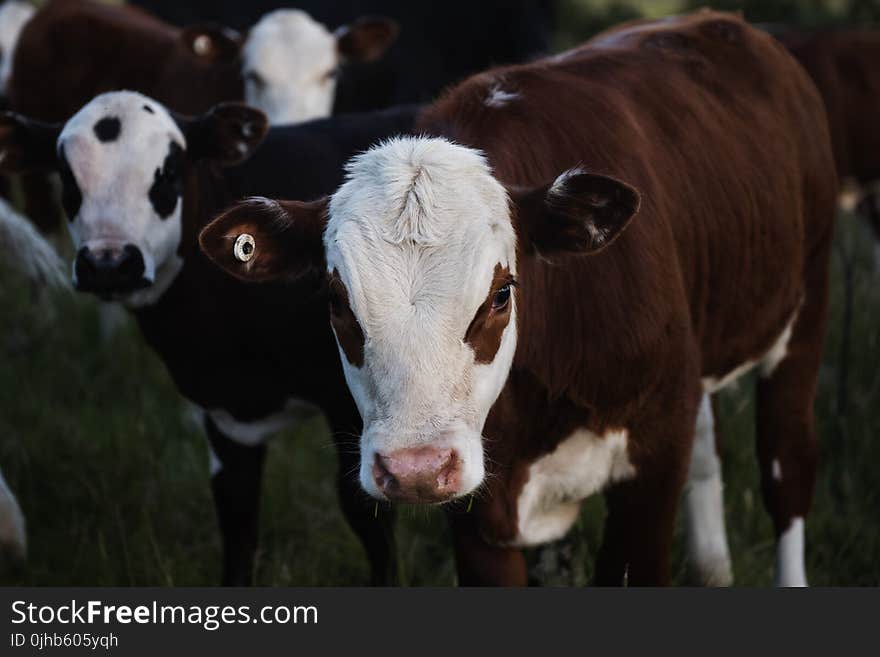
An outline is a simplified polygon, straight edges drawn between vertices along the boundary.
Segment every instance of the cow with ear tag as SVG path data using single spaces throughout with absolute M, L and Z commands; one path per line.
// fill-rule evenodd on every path
M 124 304 L 134 315 L 146 339 L 162 358 L 183 396 L 200 408 L 210 444 L 212 484 L 224 542 L 224 583 L 250 584 L 257 537 L 257 515 L 266 437 L 295 421 L 305 406 L 322 409 L 340 445 L 339 493 L 344 512 L 368 551 L 375 583 L 389 583 L 396 576 L 389 514 L 383 511 L 378 518 L 348 475 L 358 462 L 347 437 L 361 430 L 357 410 L 347 390 L 326 316 L 326 292 L 319 277 L 305 277 L 289 288 L 263 288 L 247 285 L 228 276 L 207 261 L 197 248 L 197 233 L 210 218 L 237 199 L 260 194 L 314 197 L 326 194 L 341 182 L 343 162 L 379 139 L 411 129 L 417 108 L 404 107 L 377 113 L 327 119 L 269 130 L 263 113 L 239 103 L 224 103 L 197 117 L 177 117 L 154 99 L 132 92 L 113 92 L 97 96 L 64 125 L 42 123 L 16 114 L 0 114 L 0 173 L 59 171 L 63 185 L 62 196 L 76 253 L 71 272 L 76 289 Z M 261 246 L 244 240 L 235 244 L 235 257 L 247 261 Z
M 388 140 L 351 160 L 346 181 L 328 200 L 238 206 L 205 228 L 200 243 L 222 266 L 246 280 L 269 281 L 322 265 L 330 290 L 329 313 L 347 382 L 363 419 L 359 474 L 362 488 L 375 499 L 424 504 L 448 503 L 461 583 L 526 584 L 522 547 L 557 540 L 573 526 L 585 497 L 605 491 L 609 514 L 594 576 L 602 584 L 658 585 L 670 583 L 670 554 L 677 507 L 684 492 L 691 561 L 701 584 L 729 584 L 732 571 L 724 528 L 720 467 L 714 444 L 710 396 L 753 368 L 757 373 L 757 443 L 764 498 L 777 538 L 777 584 L 805 586 L 804 529 L 816 472 L 817 444 L 813 409 L 828 302 L 828 276 L 837 184 L 824 106 L 806 73 L 773 39 L 735 16 L 706 10 L 689 16 L 616 28 L 569 53 L 473 76 L 423 111 L 417 127 L 423 136 Z M 253 253 L 245 263 L 225 255 L 243 232 L 254 238 Z

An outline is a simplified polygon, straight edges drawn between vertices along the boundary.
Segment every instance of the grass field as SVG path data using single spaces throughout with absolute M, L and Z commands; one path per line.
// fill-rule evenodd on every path
M 100 338 L 97 304 L 84 296 L 59 294 L 44 300 L 12 273 L 0 269 L 0 465 L 27 516 L 30 552 L 26 568 L 0 575 L 0 584 L 47 585 L 212 585 L 219 580 L 220 556 L 218 534 L 208 483 L 208 456 L 203 437 L 193 425 L 161 362 L 144 346 L 135 326 L 129 323 L 108 342 Z M 868 229 L 851 216 L 842 216 L 837 230 L 833 277 L 833 307 L 816 408 L 821 436 L 822 460 L 813 513 L 807 523 L 807 560 L 809 581 L 816 585 L 880 585 L 880 409 L 880 272 L 873 270 L 873 240 Z M 358 542 L 343 521 L 335 500 L 335 455 L 324 420 L 316 416 L 271 442 L 264 493 L 257 582 L 266 585 L 366 584 L 369 570 Z M 725 392 L 721 400 L 726 515 L 737 584 L 763 587 L 772 582 L 774 547 L 770 522 L 762 506 L 754 448 L 751 386 L 745 380 L 737 390 Z M 397 541 L 406 585 L 449 585 L 455 581 L 448 533 L 440 510 L 401 508 Z M 603 503 L 599 496 L 588 501 L 574 530 L 560 545 L 530 555 L 535 576 L 544 584 L 583 584 L 589 579 L 601 537 Z M 675 10 L 677 0 L 628 3 L 651 16 Z M 607 8 L 613 1 L 566 0 L 571 15 L 586 6 Z M 676 580 L 683 581 L 686 559 L 679 549 L 675 556 Z M 844 331 L 846 298 L 851 299 L 851 321 Z M 842 354 L 845 332 L 850 345 Z M 570 33 L 559 37 L 565 46 Z
M 216 583 L 219 570 L 219 544 L 208 484 L 206 448 L 158 359 L 141 343 L 135 326 L 128 325 L 106 344 L 100 338 L 96 304 L 83 296 L 61 295 L 49 299 L 50 317 L 24 282 L 4 271 L 0 283 L 0 350 L 0 463 L 29 520 L 30 559 L 26 569 L 0 577 L 1 584 L 52 585 L 195 585 Z M 835 256 L 832 318 L 816 408 L 822 437 L 822 466 L 813 512 L 808 521 L 808 572 L 813 585 L 880 585 L 880 488 L 875 469 L 880 460 L 880 331 L 880 276 L 873 271 L 871 235 L 855 218 L 844 216 L 839 223 Z M 258 583 L 270 585 L 364 584 L 368 576 L 365 559 L 336 507 L 333 479 L 335 457 L 323 419 L 315 416 L 272 442 L 263 504 Z M 769 520 L 763 510 L 754 455 L 750 385 L 743 383 L 738 390 L 724 394 L 721 403 L 727 520 L 737 583 L 764 586 L 772 582 L 773 544 Z M 402 508 L 398 542 L 407 585 L 447 585 L 455 581 L 443 514 L 436 510 Z M 560 548 L 532 554 L 533 570 L 545 584 L 583 583 L 588 579 L 601 536 L 602 502 L 598 497 L 586 503 L 581 520 Z M 843 254 L 852 262 L 852 316 L 845 413 L 838 413 L 844 290 Z M 685 557 L 676 555 L 678 579 L 684 578 Z M 560 553 L 567 558 L 562 574 L 555 566 Z

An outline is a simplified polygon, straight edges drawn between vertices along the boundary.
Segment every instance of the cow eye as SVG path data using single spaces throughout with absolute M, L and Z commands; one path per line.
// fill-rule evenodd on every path
M 244 74 L 244 78 L 246 82 L 250 82 L 259 90 L 265 87 L 265 81 L 261 75 L 254 71 L 249 71 Z
M 338 77 L 338 68 L 334 68 L 325 73 L 324 78 L 327 81 L 335 79 Z
M 506 308 L 509 303 L 511 291 L 511 285 L 508 283 L 497 291 L 493 299 L 492 306 L 492 310 L 497 312 Z

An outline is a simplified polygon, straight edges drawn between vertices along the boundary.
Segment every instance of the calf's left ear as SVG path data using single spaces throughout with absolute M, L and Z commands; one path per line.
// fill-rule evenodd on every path
M 396 40 L 400 30 L 398 23 L 390 18 L 380 17 L 362 17 L 350 24 L 342 26 L 335 31 L 338 52 L 343 59 L 349 61 L 371 62 L 380 58 L 384 53 Z
M 259 110 L 239 102 L 225 102 L 215 106 L 204 115 L 197 117 L 175 117 L 186 139 L 187 145 L 187 154 L 194 160 L 211 160 L 226 166 L 230 166 L 240 163 L 250 157 L 262 141 L 269 129 L 268 118 Z
M 256 282 L 279 280 L 294 280 L 312 271 L 323 271 L 324 256 L 323 233 L 327 220 L 327 211 L 329 199 L 325 197 L 314 202 L 278 201 L 262 198 L 251 198 L 237 204 L 214 219 L 200 232 L 199 241 L 202 251 L 220 267 L 241 280 Z
M 585 172 L 581 169 L 573 169 L 561 174 L 552 184 L 530 189 L 511 189 L 510 195 L 515 208 L 517 233 L 521 244 L 529 251 L 548 256 L 559 253 L 582 254 L 597 253 L 612 243 L 625 228 L 640 208 L 640 195 L 636 189 L 612 177 Z

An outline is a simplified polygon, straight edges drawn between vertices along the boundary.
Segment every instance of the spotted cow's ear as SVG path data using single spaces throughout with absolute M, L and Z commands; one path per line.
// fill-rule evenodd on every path
M 47 172 L 57 169 L 58 163 L 56 151 L 57 141 L 62 129 L 61 124 L 51 124 L 38 121 L 10 112 L 1 112 L 0 117 L 0 173 L 7 174 Z
M 205 23 L 185 27 L 181 31 L 181 38 L 186 48 L 199 58 L 207 62 L 233 60 L 239 56 L 243 39 L 242 35 L 236 30 L 214 23 Z
M 323 232 L 326 225 L 329 199 L 326 197 L 313 202 L 277 201 L 264 198 L 251 198 L 235 205 L 211 221 L 201 232 L 199 240 L 202 251 L 220 267 L 239 279 L 256 282 L 276 280 L 295 280 L 309 273 L 324 270 Z
M 250 157 L 262 141 L 268 130 L 268 119 L 260 110 L 238 102 L 219 103 L 203 116 L 190 118 L 175 116 L 176 120 L 184 134 L 187 142 L 187 153 L 191 160 L 212 160 L 227 167 L 240 163 Z
M 400 30 L 399 24 L 390 18 L 380 17 L 362 17 L 350 24 L 339 27 L 335 32 L 337 40 L 337 48 L 340 55 L 346 61 L 371 62 L 379 59 L 396 40 Z
M 529 252 L 550 256 L 560 253 L 581 254 L 597 253 L 612 243 L 626 227 L 638 211 L 640 204 L 640 194 L 635 188 L 612 177 L 585 172 L 581 169 L 572 169 L 562 174 L 551 184 L 529 189 L 518 188 L 509 190 L 515 210 L 515 223 L 520 244 Z

